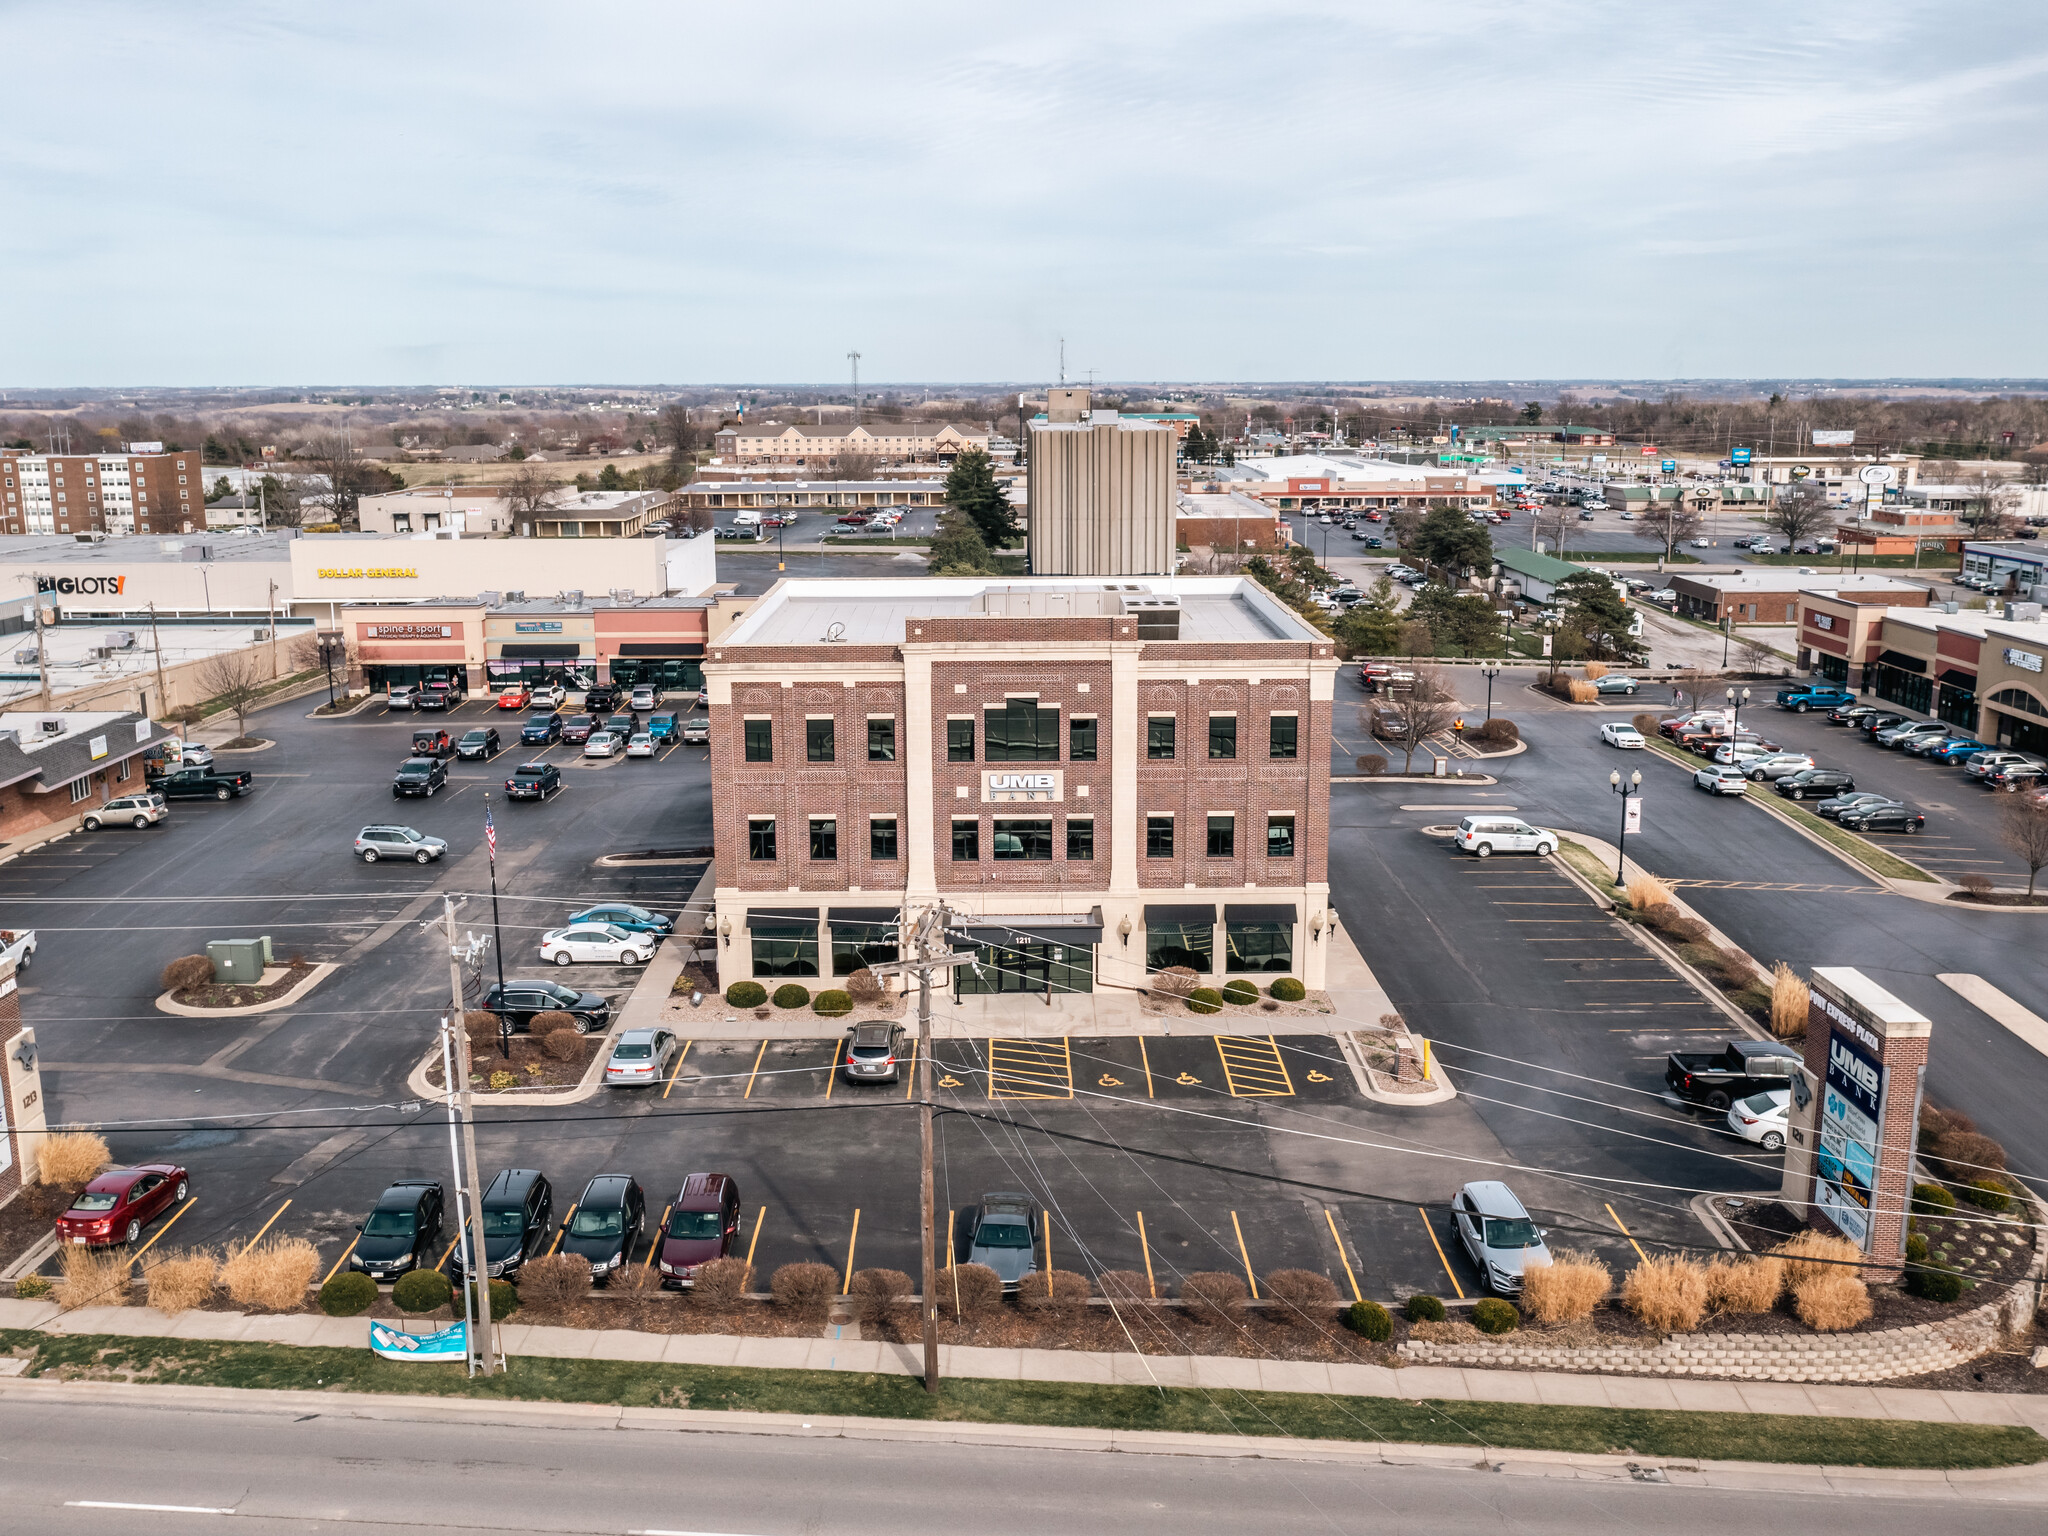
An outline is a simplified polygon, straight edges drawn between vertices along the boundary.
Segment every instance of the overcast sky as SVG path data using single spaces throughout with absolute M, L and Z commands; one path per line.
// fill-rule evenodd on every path
M 1045 380 L 1064 334 L 1070 375 L 1126 379 L 2018 375 L 2048 373 L 2048 7 L 2039 0 L 1643 4 L 1638 0 L 1430 0 L 1425 4 L 777 5 L 596 4 L 141 4 L 0 0 L 10 71 L 0 102 L 0 385 L 812 381 L 840 379 L 858 348 L 864 381 Z

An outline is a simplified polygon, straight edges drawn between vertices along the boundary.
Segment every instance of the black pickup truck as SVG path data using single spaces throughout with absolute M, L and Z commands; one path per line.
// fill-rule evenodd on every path
M 176 769 L 149 779 L 149 787 L 167 798 L 212 798 L 223 801 L 240 797 L 253 788 L 254 775 L 246 770 L 217 771 L 209 768 L 186 767 Z
M 1678 1098 L 1714 1111 L 1726 1111 L 1733 1101 L 1770 1089 L 1786 1089 L 1798 1064 L 1803 1060 L 1802 1054 L 1791 1046 L 1779 1042 L 1742 1039 L 1730 1042 L 1717 1053 L 1669 1053 L 1665 1075 L 1666 1084 Z

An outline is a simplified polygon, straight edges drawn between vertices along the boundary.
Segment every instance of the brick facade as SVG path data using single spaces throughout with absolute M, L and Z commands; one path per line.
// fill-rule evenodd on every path
M 0 1110 L 4 1110 L 4 1134 L 0 1134 L 0 1159 L 6 1163 L 0 1170 L 0 1205 L 13 1198 L 25 1184 L 35 1182 L 34 1163 L 45 1116 L 32 1032 L 25 1033 L 20 1008 L 20 995 L 13 962 L 0 962 Z
M 0 533 L 177 533 L 206 528 L 204 463 L 198 450 L 145 454 L 43 454 L 12 450 L 0 454 Z

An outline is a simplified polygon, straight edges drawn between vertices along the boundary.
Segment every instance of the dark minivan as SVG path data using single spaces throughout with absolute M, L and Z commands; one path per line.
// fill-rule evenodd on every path
M 495 1176 L 481 1198 L 485 1276 L 492 1279 L 510 1278 L 545 1245 L 551 1222 L 551 1187 L 544 1175 L 535 1170 L 505 1169 Z M 465 1232 L 450 1254 L 451 1275 L 460 1283 L 467 1277 L 470 1240 Z
M 588 1260 L 593 1283 L 603 1284 L 613 1272 L 630 1263 L 634 1248 L 645 1225 L 645 1197 L 640 1185 L 628 1174 L 600 1174 L 590 1180 L 572 1214 L 559 1250 Z
M 723 1173 L 697 1173 L 687 1176 L 675 1200 L 660 1242 L 658 1266 L 663 1286 L 693 1286 L 697 1268 L 713 1260 L 730 1255 L 736 1245 L 740 1222 L 740 1200 L 735 1179 Z
M 350 1253 L 349 1267 L 379 1281 L 394 1280 L 416 1267 L 434 1268 L 436 1244 L 442 1229 L 444 1198 L 441 1184 L 428 1180 L 401 1180 L 388 1187 L 358 1230 L 360 1234 Z

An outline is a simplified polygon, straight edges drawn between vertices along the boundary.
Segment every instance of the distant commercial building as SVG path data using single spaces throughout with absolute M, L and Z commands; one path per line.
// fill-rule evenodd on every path
M 838 457 L 863 456 L 886 462 L 951 463 L 969 449 L 989 450 L 989 427 L 947 423 L 877 421 L 871 425 L 834 426 L 778 423 L 725 426 L 713 438 L 718 457 L 730 463 L 822 465 Z
M 62 825 L 74 825 L 107 800 L 145 788 L 140 756 L 164 739 L 164 733 L 142 714 L 123 711 L 34 713 L 11 710 L 0 714 L 0 839 L 12 843 Z
M 89 534 L 182 533 L 206 527 L 204 466 L 199 451 L 166 451 L 161 443 L 131 443 L 123 453 L 76 455 L 0 450 L 0 531 L 9 534 Z
M 946 500 L 943 480 L 804 481 L 736 479 L 726 480 L 701 479 L 675 493 L 685 510 L 714 512 L 741 508 L 838 509 L 941 506 Z
M 2048 548 L 2036 541 L 1999 541 L 1965 542 L 1962 547 L 1962 573 L 1992 583 L 1998 592 L 2036 600 L 2048 600 Z
M 539 513 L 515 516 L 501 489 L 490 487 L 420 487 L 360 499 L 358 524 L 363 533 L 395 534 L 450 532 L 469 537 L 497 535 L 527 538 L 630 538 L 639 536 L 670 498 L 665 491 L 562 491 Z
M 1471 471 L 1338 456 L 1294 455 L 1262 459 L 1241 459 L 1236 465 L 1187 475 L 1188 488 L 1195 493 L 1237 492 L 1257 498 L 1279 512 L 1312 512 L 1402 508 L 1446 504 L 1473 510 L 1492 506 L 1499 476 L 1487 477 Z
M 1726 574 L 1694 574 L 1668 570 L 1665 580 L 1677 594 L 1676 610 L 1682 615 L 1717 623 L 1726 618 L 1740 624 L 1772 625 L 1797 623 L 1800 592 L 1814 588 L 1814 577 L 1782 568 Z M 1861 573 L 1827 577 L 1825 590 L 1887 608 L 1925 607 L 1934 599 L 1930 588 L 1892 573 Z
M 1331 641 L 1247 579 L 1202 577 L 1119 582 L 1031 579 L 782 580 L 711 644 L 704 668 L 710 699 L 719 981 L 840 977 L 898 953 L 906 920 L 941 897 L 959 918 L 954 942 L 977 949 L 982 968 L 953 975 L 960 992 L 1078 993 L 1145 988 L 1148 973 L 1183 964 L 1204 975 L 1295 976 L 1321 986 L 1329 927 L 1327 859 L 1328 773 L 1336 660 Z
M 1088 389 L 1050 390 L 1046 420 L 1031 422 L 1027 477 L 1029 517 L 1027 541 L 1031 571 L 1040 576 L 1117 576 L 1170 574 L 1174 567 L 1176 431 L 1169 425 L 1123 418 L 1116 411 L 1093 411 Z
M 1272 551 L 1284 546 L 1284 531 L 1274 511 L 1252 497 L 1239 495 L 1190 493 L 1180 496 L 1175 525 L 1177 547 L 1187 549 L 1206 547 L 1216 551 Z
M 1583 574 L 1588 568 L 1545 553 L 1508 546 L 1495 546 L 1493 553 L 1496 574 L 1512 582 L 1521 596 L 1532 603 L 1549 604 L 1555 599 L 1557 587 L 1573 576 Z

